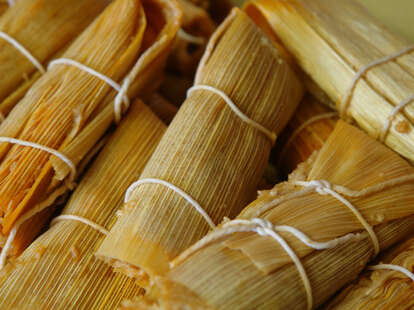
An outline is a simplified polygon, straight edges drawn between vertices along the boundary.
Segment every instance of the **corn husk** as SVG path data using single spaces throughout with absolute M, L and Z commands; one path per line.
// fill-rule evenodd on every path
M 248 232 L 241 233 L 237 232 L 209 242 L 210 234 L 172 262 L 174 266 L 166 278 L 159 277 L 154 280 L 158 284 L 143 301 L 124 305 L 138 309 L 182 309 L 186 306 L 190 309 L 306 309 L 307 301 L 304 286 L 297 269 L 289 256 L 273 238 Z M 312 240 L 323 242 L 352 233 L 347 240 L 333 248 L 324 250 L 313 250 L 287 232 L 279 233 L 299 257 L 309 278 L 313 297 L 313 309 L 322 304 L 342 286 L 355 278 L 373 256 L 373 245 L 362 225 L 343 203 L 329 195 L 320 195 L 314 191 L 276 203 L 280 199 L 302 189 L 283 182 L 248 206 L 236 219 L 263 218 L 276 225 L 290 225 L 304 233 Z M 340 121 L 311 166 L 298 168 L 306 180 L 324 180 L 356 190 L 413 173 L 414 168 L 390 150 L 351 125 Z M 359 198 L 348 198 L 374 228 L 382 250 L 414 232 L 413 212 L 414 184 L 411 183 L 385 188 L 380 192 Z M 266 211 L 260 212 L 264 206 L 268 206 Z M 298 172 L 290 178 L 299 176 Z
M 74 1 L 68 0 L 18 0 L 0 19 L 0 30 L 11 36 L 26 48 L 45 68 L 50 59 L 63 51 L 94 19 L 106 6 L 110 2 L 106 0 L 99 1 L 89 0 Z M 41 75 L 37 68 L 11 44 L 0 38 L 0 111 L 5 117 L 15 105 Z
M 336 298 L 325 307 L 327 309 L 388 309 L 412 309 L 414 306 L 414 292 L 412 280 L 402 273 L 397 271 L 385 270 L 380 270 L 376 271 L 365 271 L 359 278 L 357 282 L 342 290 Z M 414 260 L 414 240 L 412 238 L 387 252 L 381 259 L 381 263 L 390 264 L 405 267 L 408 271 L 413 272 Z
M 310 156 L 316 151 L 320 150 L 332 132 L 338 119 L 331 109 L 323 105 L 313 96 L 307 94 L 300 104 L 294 115 L 287 125 L 281 135 L 275 151 L 277 167 L 279 173 L 282 178 L 286 178 L 300 163 L 307 161 Z
M 115 309 L 122 299 L 143 293 L 142 289 L 130 279 L 123 275 L 113 273 L 110 267 L 94 257 L 94 251 L 105 235 L 85 224 L 71 220 L 63 220 L 55 223 L 25 250 L 13 264 L 9 264 L 0 277 L 1 309 L 26 309 L 26 307 L 40 309 Z M 110 227 L 117 210 L 121 205 L 127 187 L 141 173 L 162 135 L 165 127 L 162 123 L 141 101 L 132 106 L 130 111 L 85 175 L 63 211 L 62 215 L 78 215 L 104 227 Z
M 234 216 L 241 210 L 242 206 L 252 200 L 268 159 L 272 143 L 266 135 L 244 122 L 226 105 L 224 100 L 215 94 L 204 90 L 192 92 L 175 117 L 142 175 L 141 179 L 156 178 L 169 182 L 182 190 L 199 203 L 215 224 L 225 216 Z M 289 65 L 282 57 L 277 49 L 242 11 L 235 9 L 230 17 L 218 30 L 219 37 L 214 36 L 208 48 L 210 52 L 198 71 L 197 84 L 204 84 L 218 88 L 227 94 L 241 111 L 266 128 L 277 133 L 284 127 L 303 94 L 302 86 Z M 157 184 L 144 184 L 133 191 L 124 215 L 119 218 L 96 254 L 120 270 L 135 275 L 142 285 L 148 285 L 149 277 L 168 271 L 170 261 L 183 250 L 208 232 L 209 226 L 206 220 L 182 197 L 168 188 Z
M 245 10 L 256 19 L 267 24 L 268 30 L 289 50 L 301 67 L 310 77 L 330 98 L 339 108 L 358 71 L 365 66 L 381 58 L 395 54 L 409 45 L 405 40 L 390 32 L 368 13 L 362 5 L 353 0 L 317 0 L 313 1 L 299 0 L 276 1 L 270 0 L 253 0 L 246 5 Z M 414 82 L 414 58 L 412 53 L 378 66 L 367 72 L 357 84 L 352 94 L 349 107 L 346 109 L 344 117 L 354 119 L 358 125 L 374 138 L 380 137 L 387 120 L 393 109 L 413 94 Z M 410 160 L 414 160 L 414 135 L 413 124 L 414 107 L 410 103 L 396 116 L 384 141 L 386 145 Z
M 0 127 L 0 135 L 38 143 L 60 151 L 78 165 L 109 127 L 114 117 L 114 99 L 116 92 L 109 85 L 86 72 L 82 71 L 75 67 L 64 65 L 58 65 L 51 68 L 30 90 Z M 176 1 L 152 0 L 116 0 L 104 12 L 74 43 L 63 56 L 76 60 L 120 82 L 127 76 L 132 82 L 128 94 L 130 98 L 139 95 L 146 96 L 159 83 L 162 67 L 180 22 L 180 13 Z M 7 236 L 22 215 L 35 208 L 40 203 L 48 202 L 65 184 L 70 175 L 69 167 L 58 158 L 51 157 L 48 153 L 32 148 L 2 144 L 0 148 L 0 156 L 2 160 L 0 166 L 0 203 L 2 214 L 2 235 Z M 17 254 L 33 239 L 47 219 L 46 215 L 39 214 L 23 224 L 13 242 L 13 254 Z

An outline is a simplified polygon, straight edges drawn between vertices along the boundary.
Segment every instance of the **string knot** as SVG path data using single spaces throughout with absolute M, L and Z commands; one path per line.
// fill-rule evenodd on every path
M 332 191 L 332 187 L 330 183 L 328 181 L 324 180 L 313 180 L 308 182 L 304 181 L 300 181 L 294 182 L 298 185 L 307 187 L 313 189 L 318 193 L 321 195 L 330 195 Z
M 257 228 L 261 231 L 263 232 L 261 233 L 259 234 L 261 235 L 266 235 L 265 230 L 273 230 L 274 228 L 273 224 L 269 221 L 264 219 L 256 218 L 255 218 L 251 220 L 251 222 L 261 227 Z

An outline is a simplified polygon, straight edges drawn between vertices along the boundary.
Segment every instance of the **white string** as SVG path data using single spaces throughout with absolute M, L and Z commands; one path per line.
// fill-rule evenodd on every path
M 22 224 L 37 214 L 43 211 L 52 205 L 57 198 L 65 193 L 67 189 L 64 185 L 54 191 L 46 200 L 41 203 L 37 205 L 26 213 L 22 215 L 20 219 L 17 220 L 10 232 L 7 238 L 7 240 L 0 254 L 0 271 L 4 268 L 8 254 L 12 247 L 12 244 L 19 229 Z
M 44 151 L 49 153 L 57 157 L 67 164 L 71 171 L 70 176 L 70 180 L 73 182 L 76 176 L 76 165 L 66 156 L 62 153 L 54 149 L 32 142 L 17 139 L 8 137 L 0 137 L 0 143 L 10 143 L 28 147 L 30 147 Z
M 92 221 L 80 216 L 74 215 L 61 215 L 54 218 L 51 223 L 51 226 L 55 224 L 56 222 L 64 220 L 70 220 L 80 222 L 87 225 L 91 227 L 97 231 L 105 235 L 109 235 L 109 231 L 107 229 L 100 225 Z
M 151 178 L 146 179 L 142 179 L 135 182 L 127 189 L 126 194 L 124 199 L 124 203 L 128 203 L 130 201 L 132 192 L 141 185 L 146 184 L 157 184 L 162 185 L 176 192 L 191 204 L 206 221 L 212 229 L 217 228 L 213 221 L 200 205 L 189 195 L 179 188 L 172 184 L 163 180 Z
M 413 281 L 414 281 L 414 273 L 411 272 L 407 269 L 401 266 L 390 264 L 378 264 L 380 265 L 370 266 L 367 268 L 370 270 L 389 270 L 401 272 Z
M 124 83 L 122 86 L 107 76 L 91 68 L 72 59 L 64 58 L 60 58 L 54 60 L 50 62 L 48 66 L 48 70 L 54 66 L 58 64 L 62 64 L 66 65 L 73 66 L 94 76 L 105 82 L 118 92 L 117 96 L 114 103 L 114 109 L 115 119 L 117 123 L 121 120 L 123 107 L 126 109 L 129 107 L 130 103 L 129 99 L 127 95 L 127 88 L 129 87 L 130 81 L 128 83 Z
M 369 64 L 364 66 L 357 72 L 352 81 L 350 86 L 346 92 L 341 102 L 340 109 L 340 113 L 341 117 L 346 117 L 346 113 L 352 99 L 356 86 L 361 78 L 370 70 L 377 66 L 394 60 L 400 57 L 413 51 L 414 49 L 414 45 L 405 48 L 400 51 L 396 52 L 397 53 L 382 58 L 372 62 Z
M 289 232 L 306 245 L 317 250 L 331 249 L 339 245 L 360 237 L 358 234 L 351 234 L 325 242 L 318 242 L 312 240 L 301 231 L 293 227 L 284 225 L 282 226 L 275 226 L 270 222 L 263 219 L 255 218 L 250 220 L 233 220 L 226 223 L 220 228 L 212 232 L 191 247 L 184 251 L 170 263 L 171 267 L 172 268 L 178 265 L 194 253 L 211 243 L 229 235 L 240 232 L 254 232 L 262 236 L 270 236 L 276 240 L 288 254 L 296 266 L 305 287 L 307 298 L 308 309 L 311 309 L 313 304 L 312 290 L 310 282 L 305 270 L 300 260 L 289 245 L 287 243 L 277 232 Z
M 6 41 L 13 46 L 24 56 L 25 56 L 43 75 L 46 71 L 40 62 L 22 45 L 13 38 L 4 32 L 0 30 L 0 38 L 4 39 Z
M 348 197 L 357 198 L 362 197 L 380 192 L 388 188 L 393 187 L 414 181 L 414 174 L 410 174 L 399 177 L 385 181 L 381 183 L 370 186 L 361 190 L 352 190 L 340 185 L 332 185 L 333 190 L 339 193 Z M 254 216 L 258 217 L 278 205 L 285 202 L 306 195 L 314 189 L 309 188 L 305 188 L 302 190 L 294 192 L 275 199 L 262 205 L 258 209 L 254 214 Z
M 206 90 L 214 93 L 222 98 L 241 120 L 260 131 L 264 134 L 271 140 L 272 144 L 276 141 L 276 137 L 277 137 L 275 133 L 267 129 L 260 124 L 251 119 L 238 109 L 238 108 L 230 98 L 222 91 L 218 89 L 211 86 L 205 85 L 195 85 L 188 89 L 187 94 L 187 98 L 194 90 Z
M 199 36 L 195 36 L 190 34 L 183 29 L 181 27 L 177 32 L 177 36 L 181 39 L 188 42 L 198 45 L 202 45 L 205 43 L 205 39 L 203 37 Z
M 412 95 L 410 96 L 399 104 L 398 106 L 394 107 L 391 113 L 387 119 L 382 129 L 382 131 L 380 136 L 380 140 L 382 143 L 385 139 L 390 129 L 392 123 L 397 113 L 398 113 L 406 106 L 410 103 L 414 101 L 414 95 Z
M 377 236 L 371 225 L 367 222 L 359 211 L 349 201 L 332 189 L 332 187 L 330 183 L 324 180 L 317 181 L 315 180 L 313 181 L 295 181 L 293 184 L 315 189 L 314 190 L 321 195 L 329 195 L 335 198 L 347 206 L 360 222 L 368 233 L 372 241 L 374 248 L 375 256 L 379 253 L 380 249 L 379 241 Z

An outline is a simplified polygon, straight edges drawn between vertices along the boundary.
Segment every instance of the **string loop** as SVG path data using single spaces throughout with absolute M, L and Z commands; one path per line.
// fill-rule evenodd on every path
M 255 121 L 251 119 L 242 112 L 239 109 L 229 97 L 222 91 L 214 87 L 206 85 L 195 85 L 188 89 L 187 94 L 187 98 L 193 91 L 200 90 L 204 90 L 209 91 L 221 97 L 236 115 L 244 122 L 263 133 L 264 135 L 268 137 L 272 144 L 272 146 L 275 142 L 277 137 L 276 133 L 269 130 L 260 124 Z
M 124 203 L 128 203 L 130 201 L 132 193 L 135 189 L 144 184 L 157 184 L 162 185 L 177 193 L 184 198 L 187 202 L 191 204 L 194 208 L 206 221 L 213 230 L 216 226 L 211 218 L 201 206 L 198 202 L 197 202 L 189 195 L 181 189 L 174 185 L 166 181 L 158 179 L 152 178 L 145 178 L 147 179 L 142 179 L 135 182 L 127 189 L 126 194 L 124 199 Z
M 60 64 L 72 66 L 77 68 L 94 76 L 103 81 L 109 85 L 118 92 L 114 102 L 114 110 L 115 120 L 117 124 L 121 120 L 123 109 L 127 109 L 130 105 L 130 101 L 127 95 L 127 91 L 130 84 L 130 79 L 126 78 L 122 86 L 107 76 L 91 68 L 72 59 L 64 58 L 59 58 L 50 62 L 48 66 L 49 71 L 53 66 Z
M 1 38 L 17 49 L 22 55 L 26 57 L 26 59 L 30 61 L 37 69 L 37 70 L 43 74 L 46 72 L 46 71 L 41 63 L 34 57 L 32 53 L 28 51 L 25 47 L 16 40 L 6 33 L 2 31 L 0 31 L 0 38 Z M 9 5 L 13 5 L 15 3 L 11 4 Z

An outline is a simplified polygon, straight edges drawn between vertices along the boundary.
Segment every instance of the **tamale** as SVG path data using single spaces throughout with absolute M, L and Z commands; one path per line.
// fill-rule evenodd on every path
M 383 250 L 414 232 L 414 196 L 413 167 L 391 150 L 376 141 L 358 129 L 340 120 L 311 166 L 300 166 L 301 172 L 292 174 L 290 181 L 278 185 L 251 204 L 233 221 L 227 221 L 177 257 L 172 263 L 173 267 L 165 278 L 157 276 L 154 281 L 158 285 L 153 288 L 145 299 L 126 304 L 126 308 L 147 309 L 308 309 L 318 307 L 344 285 L 357 276 L 374 254 L 373 242 L 357 217 L 344 203 L 330 194 L 328 187 L 302 188 L 293 181 L 304 180 L 310 181 L 324 180 L 332 185 L 331 190 L 342 192 L 374 230 L 379 242 L 379 248 Z M 307 283 L 310 290 L 310 297 L 306 293 Z M 269 230 L 278 236 L 270 237 Z M 412 179 L 404 179 L 409 174 Z M 297 175 L 304 175 L 302 180 Z
M 0 136 L 10 137 L 32 142 L 57 150 L 70 159 L 73 165 L 78 165 L 103 135 L 117 114 L 114 110 L 114 102 L 124 89 L 130 98 L 137 95 L 146 96 L 158 85 L 165 60 L 180 22 L 180 12 L 176 1 L 156 0 L 117 0 L 112 3 L 68 49 L 63 55 L 64 59 L 74 60 L 93 69 L 115 81 L 124 81 L 119 94 L 107 83 L 90 73 L 65 63 L 55 65 L 41 78 L 35 84 L 0 126 Z M 0 147 L 0 199 L 2 235 L 13 241 L 11 254 L 16 255 L 32 240 L 47 220 L 47 216 L 40 214 L 32 217 L 31 213 L 44 208 L 68 188 L 68 180 L 72 182 L 74 171 L 59 158 L 41 150 L 25 146 L 2 143 Z M 26 219 L 30 214 L 30 220 L 23 223 Z
M 14 263 L 7 266 L 0 277 L 0 305 L 2 309 L 115 309 L 123 298 L 129 298 L 143 292 L 135 282 L 123 275 L 112 272 L 110 267 L 94 257 L 94 251 L 104 234 L 90 226 L 75 220 L 57 218 L 50 228 L 31 244 Z M 121 205 L 125 190 L 141 172 L 166 128 L 142 102 L 134 104 L 126 117 L 110 138 L 108 142 L 85 175 L 62 212 L 63 216 L 79 216 L 105 228 L 109 228 L 117 211 Z
M 301 163 L 306 161 L 315 151 L 320 150 L 332 132 L 338 119 L 337 114 L 322 104 L 315 98 L 308 94 L 303 99 L 298 108 L 282 133 L 274 151 L 279 175 L 283 178 L 287 176 Z
M 393 309 L 407 310 L 414 308 L 414 290 L 413 283 L 414 279 L 407 276 L 404 272 L 385 269 L 381 269 L 381 265 L 376 265 L 379 269 L 375 271 L 367 271 L 362 274 L 357 282 L 342 290 L 336 298 L 326 306 L 326 309 L 376 309 L 380 310 Z M 394 266 L 405 268 L 409 272 L 413 273 L 414 259 L 414 239 L 411 238 L 397 247 L 390 250 L 381 259 L 381 264 L 390 264 Z
M 182 251 L 204 235 L 225 216 L 235 216 L 242 207 L 252 200 L 268 159 L 274 136 L 267 131 L 279 133 L 293 113 L 303 94 L 303 87 L 292 69 L 278 49 L 244 13 L 236 8 L 212 37 L 197 73 L 195 87 L 205 87 L 200 89 L 193 88 L 174 119 L 146 167 L 139 181 L 127 193 L 124 215 L 120 216 L 96 254 L 118 269 L 136 277 L 142 285 L 149 285 L 151 276 L 165 273 L 169 268 L 169 262 Z M 255 122 L 254 126 L 241 117 L 239 111 Z M 153 181 L 164 182 L 164 184 L 138 184 Z M 237 106 L 237 110 L 231 110 L 231 103 Z M 219 90 L 226 94 L 218 96 Z
M 389 31 L 370 15 L 362 5 L 353 0 L 316 0 L 312 1 L 302 0 L 254 0 L 247 3 L 245 7 L 246 12 L 258 22 L 265 24 L 269 32 L 286 47 L 309 77 L 335 104 L 343 118 L 351 118 L 371 136 L 377 138 L 394 150 L 411 161 L 414 161 L 414 132 L 413 128 L 414 115 L 413 96 L 414 80 L 414 57 L 411 52 L 414 48 L 403 39 Z
M 84 30 L 105 7 L 111 1 L 107 0 L 98 1 L 88 0 L 75 1 L 69 0 L 18 0 L 0 17 L 0 30 L 14 39 L 30 52 L 37 61 L 45 67 L 50 59 L 60 52 Z M 24 95 L 30 87 L 41 75 L 38 69 L 14 46 L 0 37 L 0 113 L 4 118 L 13 107 Z

